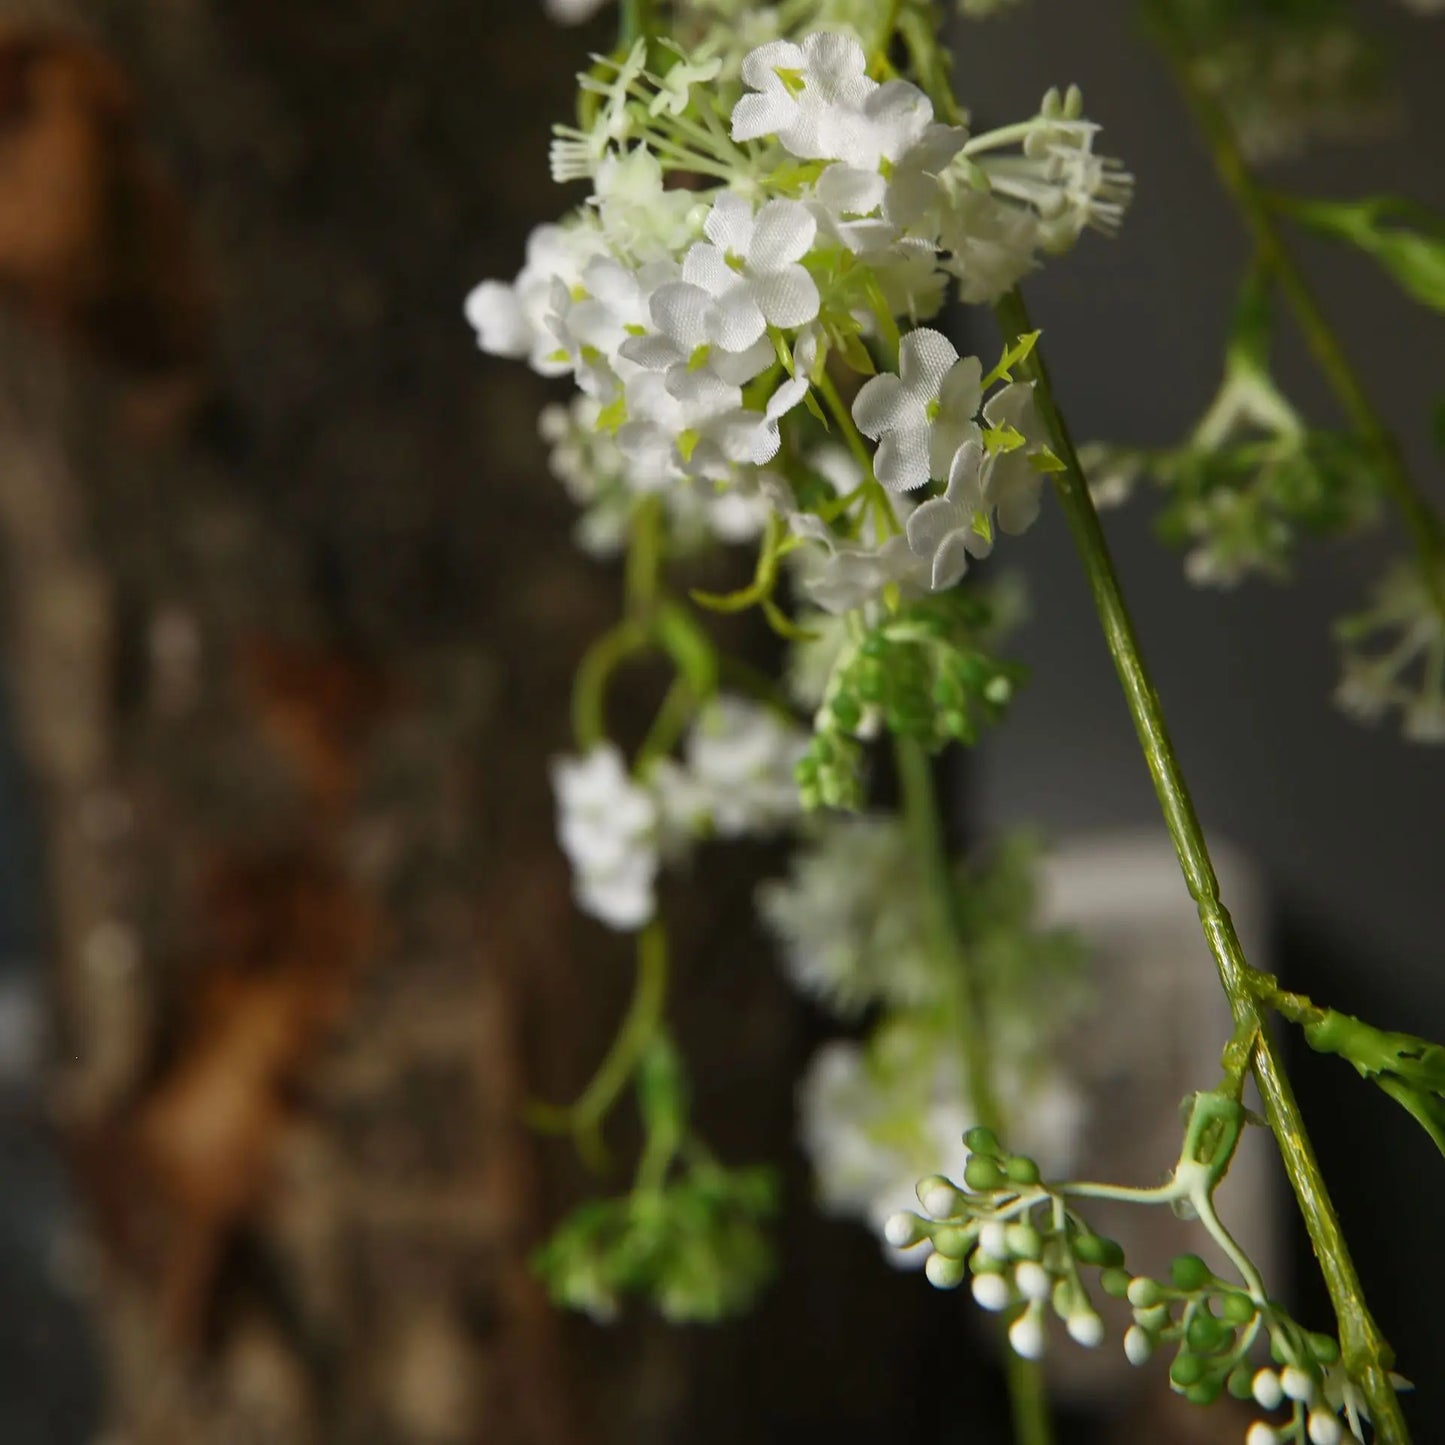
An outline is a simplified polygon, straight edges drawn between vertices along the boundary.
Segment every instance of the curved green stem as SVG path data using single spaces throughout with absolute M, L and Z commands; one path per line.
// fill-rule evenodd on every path
M 626 1015 L 604 1059 L 581 1095 L 570 1107 L 535 1103 L 528 1106 L 525 1117 L 535 1127 L 548 1132 L 574 1134 L 581 1155 L 596 1166 L 605 1162 L 606 1153 L 601 1136 L 602 1123 L 633 1076 L 662 1019 L 668 980 L 668 956 L 665 924 L 655 916 L 637 938 L 637 969 L 634 990 Z
M 904 823 L 916 863 L 924 873 L 929 911 L 928 928 L 932 945 L 941 957 L 950 959 L 959 981 L 958 1020 L 973 1114 L 978 1123 L 998 1133 L 1004 1126 L 992 1078 L 988 1035 L 981 993 L 958 928 L 954 882 L 936 794 L 936 782 L 929 755 L 916 740 L 898 737 L 894 744 Z M 1053 1435 L 1042 1369 L 1037 1361 L 1028 1360 L 1006 1349 L 1006 1372 L 1016 1445 L 1050 1445 Z
M 1363 1290 L 1289 1080 L 1267 1028 L 1256 991 L 1261 975 L 1248 964 L 1230 916 L 1224 905 L 1204 834 L 1172 745 L 1158 697 L 1148 674 L 1111 558 L 1068 427 L 1055 402 L 1043 354 L 1037 348 L 1019 369 L 1034 384 L 1038 409 L 1065 470 L 1052 474 L 1055 489 L 1083 564 L 1108 645 L 1177 855 L 1237 1026 L 1255 1032 L 1254 1071 L 1266 1112 L 1338 1318 L 1345 1364 L 1363 1386 L 1381 1445 L 1404 1445 L 1410 1437 L 1388 1372 L 1394 1356 L 1365 1303 Z M 999 303 L 996 313 L 1007 336 L 1033 330 L 1022 296 L 1014 290 Z
M 1268 194 L 1254 178 L 1229 118 L 1194 75 L 1188 50 L 1169 11 L 1170 0 L 1154 0 L 1145 7 L 1154 32 L 1208 148 L 1220 181 L 1234 201 L 1250 233 L 1260 259 L 1272 273 L 1297 320 L 1310 351 L 1355 431 L 1377 456 L 1382 482 L 1408 533 L 1423 577 L 1441 615 L 1445 618 L 1445 524 L 1411 479 L 1397 440 L 1370 399 L 1357 372 L 1280 230 Z

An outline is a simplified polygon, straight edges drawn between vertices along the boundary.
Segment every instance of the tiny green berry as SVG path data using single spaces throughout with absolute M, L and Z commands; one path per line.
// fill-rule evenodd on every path
M 1171 1264 L 1171 1279 L 1176 1288 L 1188 1292 L 1199 1290 L 1212 1279 L 1212 1272 L 1207 1265 L 1198 1255 L 1185 1254 L 1176 1257 Z
M 1005 1175 L 996 1160 L 975 1153 L 969 1160 L 964 1170 L 964 1180 L 969 1189 L 980 1191 L 989 1191 L 997 1189 L 1004 1183 Z

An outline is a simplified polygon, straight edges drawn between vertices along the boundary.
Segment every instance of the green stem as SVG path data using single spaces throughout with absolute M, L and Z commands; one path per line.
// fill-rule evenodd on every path
M 1388 1372 L 1393 1356 L 1365 1302 L 1363 1290 L 1289 1080 L 1267 1028 L 1267 1020 L 1255 994 L 1261 975 L 1249 965 L 1223 901 L 1204 835 L 1172 744 L 1157 695 L 1148 674 L 1110 555 L 1068 427 L 1055 402 L 1043 354 L 1038 347 L 1019 369 L 1035 386 L 1036 401 L 1054 450 L 1066 467 L 1053 475 L 1054 486 L 1076 545 L 1176 853 L 1237 1026 L 1255 1033 L 1254 1071 L 1266 1112 L 1338 1318 L 1345 1365 L 1363 1387 L 1381 1445 L 1406 1445 L 1410 1437 Z M 1034 330 L 1021 294 L 1015 289 L 998 304 L 997 315 L 1006 337 Z
M 637 973 L 629 1009 L 604 1059 L 580 1096 L 570 1107 L 533 1103 L 525 1113 L 532 1126 L 549 1132 L 574 1134 L 581 1154 L 596 1166 L 605 1162 L 605 1150 L 600 1133 L 602 1123 L 634 1075 L 662 1020 L 668 980 L 668 956 L 665 924 L 655 916 L 637 937 Z
M 897 737 L 894 745 L 902 802 L 903 821 L 917 865 L 922 869 L 926 886 L 929 936 L 940 957 L 950 960 L 960 985 L 958 1021 L 973 1115 L 978 1123 L 999 1133 L 1004 1125 L 992 1078 L 986 1022 L 978 980 L 970 966 L 967 951 L 959 932 L 949 855 L 937 801 L 936 782 L 929 755 L 916 740 Z M 1053 1434 L 1041 1365 L 1006 1348 L 1006 1372 L 1016 1445 L 1051 1445 Z
M 1274 276 L 1300 327 L 1310 351 L 1352 426 L 1376 455 L 1383 484 L 1408 533 L 1423 577 L 1441 616 L 1445 618 L 1445 525 L 1410 477 L 1398 443 L 1365 390 L 1362 381 L 1299 264 L 1280 232 L 1267 192 L 1255 180 L 1228 116 L 1195 77 L 1188 48 L 1169 12 L 1169 0 L 1154 0 L 1146 7 L 1154 33 L 1208 147 L 1220 182 L 1236 203 L 1261 260 Z

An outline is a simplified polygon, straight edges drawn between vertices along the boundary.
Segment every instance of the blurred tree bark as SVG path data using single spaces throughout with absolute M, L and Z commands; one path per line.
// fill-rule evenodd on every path
M 514 272 L 528 226 L 562 208 L 544 167 L 548 125 L 567 110 L 581 39 L 547 31 L 538 5 L 409 0 L 90 0 L 74 7 L 3 2 L 0 22 L 0 523 L 11 691 L 45 826 L 58 1041 L 54 1104 L 95 1243 L 89 1289 L 107 1371 L 108 1439 L 128 1445 L 425 1445 L 873 1437 L 936 1428 L 953 1410 L 919 1385 L 958 1340 L 953 1304 L 881 1270 L 863 1232 L 811 1217 L 800 1166 L 790 1163 L 783 1278 L 757 1319 L 719 1331 L 680 1333 L 637 1319 L 610 1333 L 553 1315 L 526 1269 L 527 1252 L 588 1184 L 560 1144 L 538 1143 L 518 1123 L 525 1097 L 571 1098 L 604 1048 L 629 986 L 629 951 L 573 914 L 552 835 L 545 759 L 564 745 L 572 663 L 615 603 L 615 578 L 571 552 L 569 506 L 544 475 L 533 420 L 545 395 L 535 377 L 478 359 L 459 304 L 475 279 Z M 687 992 L 680 1018 L 707 1132 L 732 1161 L 785 1156 L 792 1084 L 811 1030 L 743 921 L 757 857 L 708 869 L 711 896 L 686 921 Z

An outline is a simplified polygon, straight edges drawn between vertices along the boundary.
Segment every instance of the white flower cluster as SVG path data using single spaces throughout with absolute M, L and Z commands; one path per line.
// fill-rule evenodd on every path
M 695 838 L 770 834 L 796 820 L 800 810 L 793 770 L 807 743 L 807 735 L 771 710 L 738 698 L 723 696 L 702 709 L 686 743 L 682 763 L 662 758 L 641 777 L 632 776 L 618 747 L 601 743 L 582 756 L 558 758 L 552 767 L 559 839 L 573 869 L 575 899 L 580 908 L 616 930 L 633 931 L 643 927 L 656 912 L 655 884 L 663 856 L 679 856 Z
M 784 966 L 795 987 L 848 1018 L 875 1004 L 910 1007 L 938 997 L 937 966 L 924 931 L 926 900 L 915 857 L 897 820 L 883 815 L 840 815 L 821 816 L 813 837 L 794 852 L 788 879 L 765 882 L 757 893 L 760 915 L 780 942 Z
M 937 1173 L 960 1178 L 970 1156 L 962 1135 L 977 1120 L 962 1074 L 962 1058 L 930 1031 L 917 1029 L 910 1022 L 879 1032 L 867 1047 L 842 1040 L 820 1047 L 798 1088 L 802 1141 L 813 1166 L 819 1203 L 827 1211 L 864 1220 L 879 1238 L 889 1261 L 903 1268 L 923 1267 L 925 1253 L 908 1249 L 887 1233 L 888 1220 L 915 1205 L 918 1178 Z M 1019 1124 L 1015 1132 L 1046 1171 L 1066 1174 L 1073 1164 L 1086 1107 L 1077 1089 L 1058 1072 L 1045 1068 L 1026 1076 L 1005 1067 L 996 1081 L 1001 1107 Z
M 739 84 L 725 85 L 708 53 L 680 57 L 663 78 L 649 73 L 642 44 L 619 63 L 600 61 L 583 81 L 592 117 L 586 128 L 559 128 L 551 157 L 558 179 L 589 181 L 592 194 L 571 217 L 533 233 L 524 268 L 512 283 L 482 282 L 465 305 L 484 351 L 528 361 L 543 376 L 571 376 L 587 401 L 547 420 L 555 468 L 588 505 L 600 500 L 598 473 L 617 480 L 583 534 L 599 550 L 613 542 L 635 496 L 658 492 L 690 498 L 672 512 L 730 538 L 753 535 L 771 504 L 828 557 L 819 602 L 842 612 L 899 583 L 924 591 L 949 587 L 993 543 L 992 517 L 1008 533 L 1026 528 L 1038 509 L 1041 440 L 1028 386 L 1008 384 L 985 402 L 980 363 L 962 359 L 940 333 L 917 324 L 940 310 L 951 280 L 966 300 L 995 300 L 1045 254 L 1069 247 L 1089 225 L 1109 232 L 1119 223 L 1132 183 L 1116 163 L 1099 156 L 1077 92 L 1051 93 L 1033 118 L 984 135 L 937 119 L 930 99 L 908 81 L 872 79 L 862 47 L 850 34 L 822 31 L 758 45 L 741 60 Z M 863 339 L 898 357 L 896 373 L 874 376 L 858 391 L 851 420 L 877 445 L 876 479 L 895 494 L 945 485 L 910 518 L 907 534 L 860 539 L 862 501 L 824 522 L 795 512 L 786 486 L 762 486 L 757 470 L 785 457 L 786 438 L 821 414 L 829 360 L 870 372 Z M 721 182 L 711 192 L 667 183 L 670 172 Z
M 823 817 L 791 861 L 790 876 L 759 888 L 759 913 L 779 940 L 785 967 L 793 984 L 847 1020 L 878 1006 L 883 1015 L 865 1043 L 836 1040 L 817 1051 L 799 1088 L 801 1137 L 814 1169 L 819 1200 L 828 1211 L 862 1218 L 883 1240 L 886 1220 L 912 1203 L 919 1176 L 962 1172 L 969 1158 L 962 1135 L 977 1119 L 971 1102 L 955 1013 L 957 975 L 926 934 L 929 899 L 908 839 L 896 816 Z M 1042 1005 L 1029 981 L 1002 988 L 993 980 L 990 1025 L 1006 1060 L 994 1081 L 1001 1102 L 1029 1150 L 1058 1173 L 1067 1172 L 1082 1124 L 1083 1100 L 1070 1082 L 1042 1060 L 1040 1046 L 1071 1002 L 1068 988 L 1052 988 L 1050 1006 Z M 998 921 L 1011 940 L 1029 921 L 1011 915 Z M 888 1256 L 904 1266 L 924 1261 L 890 1243 Z M 987 939 L 979 939 L 971 962 L 976 969 L 987 964 Z M 1016 889 L 1018 874 L 1000 877 L 1000 894 Z
M 1403 735 L 1414 742 L 1445 744 L 1445 619 L 1436 596 L 1417 564 L 1401 562 L 1391 569 L 1377 588 L 1371 606 L 1359 615 L 1343 620 L 1336 628 L 1344 649 L 1341 677 L 1335 695 L 1337 707 L 1359 721 L 1376 723 L 1391 709 L 1398 708 L 1403 716 Z M 1362 651 L 1362 644 L 1375 644 L 1384 639 L 1384 650 Z

